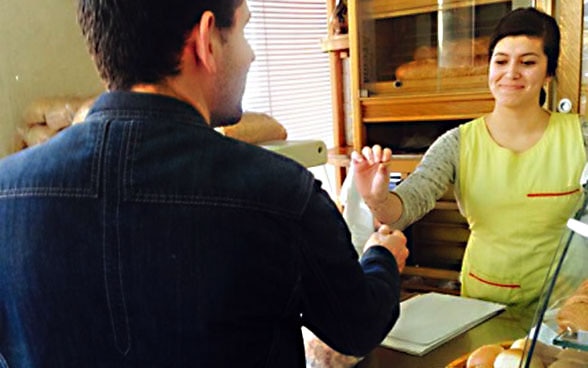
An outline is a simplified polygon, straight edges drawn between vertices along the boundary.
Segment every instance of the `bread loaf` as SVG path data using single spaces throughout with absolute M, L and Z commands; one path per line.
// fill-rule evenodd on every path
M 415 61 L 426 59 L 433 59 L 437 58 L 437 47 L 435 47 L 423 45 L 416 48 L 414 52 L 413 57 Z
M 439 49 L 435 47 L 427 46 L 420 46 L 416 48 L 413 54 L 414 60 L 400 65 L 396 68 L 395 75 L 397 80 L 415 80 L 439 78 L 451 78 L 465 76 L 481 75 L 487 73 L 488 61 L 487 56 L 489 40 L 488 36 L 472 39 L 463 39 L 445 42 Z
M 559 327 L 562 331 L 566 330 L 570 330 L 574 332 L 581 330 L 588 331 L 588 280 L 585 280 L 569 298 L 568 298 L 560 309 L 556 317 L 557 322 Z
M 267 114 L 254 112 L 245 112 L 239 122 L 234 125 L 216 128 L 216 129 L 226 136 L 246 142 L 254 144 L 274 140 L 285 140 L 287 137 L 287 130 L 276 120 Z
M 479 37 L 474 39 L 468 38 L 449 41 L 444 42 L 441 48 L 441 52 L 443 56 L 453 56 L 458 57 L 463 56 L 467 57 L 476 56 L 483 56 L 487 57 L 489 44 L 489 37 Z
M 396 78 L 399 80 L 413 80 L 439 78 L 450 78 L 454 77 L 478 75 L 486 73 L 488 64 L 485 58 L 477 57 L 476 58 L 467 60 L 463 58 L 458 59 L 450 66 L 445 67 L 439 64 L 438 60 L 433 58 L 416 60 L 400 65 L 396 70 Z
M 548 368 L 586 368 L 586 365 L 585 365 L 571 361 L 563 360 L 557 360 L 549 365 Z
M 437 77 L 438 70 L 437 63 L 437 59 L 431 58 L 426 58 L 412 61 L 401 65 L 397 68 L 395 73 L 396 79 L 400 80 L 419 79 L 428 79 Z
M 572 349 L 563 349 L 557 356 L 557 361 L 566 361 L 581 364 L 585 367 L 588 367 L 588 352 L 581 351 Z

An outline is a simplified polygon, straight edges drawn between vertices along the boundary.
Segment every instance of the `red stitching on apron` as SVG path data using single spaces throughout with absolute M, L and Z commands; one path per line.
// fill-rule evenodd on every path
M 520 288 L 522 287 L 518 284 L 505 284 L 495 283 L 481 278 L 477 276 L 471 272 L 469 272 L 469 276 L 483 283 L 494 286 L 507 288 L 516 289 Z
M 527 194 L 527 197 L 550 197 L 563 196 L 570 195 L 574 193 L 579 192 L 579 188 L 574 190 L 565 192 L 556 192 L 548 193 L 550 192 L 542 193 L 531 193 Z

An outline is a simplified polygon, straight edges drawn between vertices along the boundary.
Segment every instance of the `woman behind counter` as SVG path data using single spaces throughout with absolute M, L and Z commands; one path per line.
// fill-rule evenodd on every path
M 356 188 L 378 221 L 402 228 L 416 221 L 431 210 L 450 184 L 454 184 L 456 199 L 471 231 L 463 260 L 461 276 L 461 293 L 465 296 L 494 301 L 517 307 L 528 307 L 538 300 L 546 273 L 568 218 L 581 197 L 580 179 L 586 158 L 581 122 L 577 115 L 553 113 L 541 108 L 546 97 L 542 87 L 555 76 L 559 54 L 560 33 L 556 20 L 535 8 L 518 8 L 502 17 L 490 40 L 488 86 L 496 101 L 492 112 L 449 131 L 436 140 L 414 172 L 392 192 L 388 191 L 389 169 L 381 164 L 390 160 L 392 151 L 377 146 L 362 148 L 362 155 L 356 152 L 351 155 Z

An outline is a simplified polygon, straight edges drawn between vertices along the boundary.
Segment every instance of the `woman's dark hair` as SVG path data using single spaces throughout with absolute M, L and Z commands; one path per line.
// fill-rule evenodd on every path
M 543 50 L 548 59 L 547 68 L 547 76 L 555 76 L 558 64 L 558 60 L 560 52 L 560 30 L 554 18 L 535 8 L 529 7 L 527 8 L 517 8 L 506 14 L 499 22 L 490 38 L 489 49 L 489 61 L 491 58 L 496 44 L 502 39 L 509 36 L 520 36 L 520 35 L 540 38 L 543 42 Z
M 244 0 L 78 0 L 78 20 L 92 56 L 102 79 L 106 82 L 109 90 L 127 90 L 138 83 L 158 83 L 166 77 L 176 75 L 180 72 L 179 65 L 182 50 L 189 33 L 199 21 L 204 11 L 209 10 L 215 14 L 216 25 L 220 30 L 232 27 L 236 10 Z

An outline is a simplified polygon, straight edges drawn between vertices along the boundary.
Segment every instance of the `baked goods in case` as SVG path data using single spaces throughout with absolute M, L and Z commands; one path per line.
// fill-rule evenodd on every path
M 548 368 L 585 368 L 586 366 L 585 364 L 573 362 L 573 361 L 562 360 L 558 360 L 549 365 Z
M 457 359 L 446 366 L 446 368 L 499 368 L 512 366 L 518 368 L 520 362 L 524 357 L 525 349 L 528 349 L 528 338 L 524 337 L 516 340 L 511 343 L 490 344 L 482 346 L 465 356 Z M 561 348 L 536 341 L 530 367 L 548 367 L 560 358 L 563 354 Z M 563 359 L 569 360 L 571 356 L 563 356 Z M 577 360 L 577 355 L 573 357 Z
M 573 349 L 562 349 L 557 356 L 557 361 L 561 361 L 570 363 L 579 364 L 583 367 L 588 367 L 588 352 L 581 351 Z
M 396 68 L 395 75 L 397 80 L 417 80 L 437 78 L 450 78 L 464 76 L 480 75 L 486 73 L 488 65 L 488 51 L 489 37 L 472 38 L 449 41 L 445 42 L 442 47 L 438 48 L 425 45 L 417 47 L 413 54 L 414 60 L 408 62 L 400 65 Z
M 437 57 L 437 48 L 431 46 L 423 45 L 416 48 L 413 55 L 413 58 L 415 61 L 429 59 L 436 59 Z
M 484 345 L 473 351 L 469 356 L 466 363 L 466 368 L 480 368 L 487 367 L 491 368 L 496 357 L 500 353 L 505 350 L 501 345 L 497 344 L 491 344 L 487 345 Z
M 399 80 L 406 80 L 413 79 L 418 80 L 422 79 L 443 78 L 450 78 L 454 77 L 478 75 L 486 73 L 488 64 L 485 58 L 476 57 L 472 60 L 466 60 L 462 58 L 449 66 L 443 66 L 439 64 L 439 60 L 434 58 L 416 60 L 400 65 L 396 70 L 396 78 Z
M 441 48 L 441 57 L 463 57 L 482 56 L 487 59 L 488 55 L 489 37 L 478 37 L 473 39 L 469 38 L 454 40 L 444 42 Z
M 588 331 L 588 280 L 585 280 L 569 298 L 565 302 L 558 312 L 556 319 L 559 327 L 562 331 L 569 330 L 576 332 L 580 330 Z
M 505 350 L 496 356 L 493 364 L 493 368 L 518 368 L 521 366 L 521 362 L 526 358 L 526 356 L 523 349 L 514 348 L 510 348 Z M 545 366 L 541 360 L 537 356 L 532 356 L 530 361 L 529 368 L 545 368 Z

